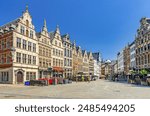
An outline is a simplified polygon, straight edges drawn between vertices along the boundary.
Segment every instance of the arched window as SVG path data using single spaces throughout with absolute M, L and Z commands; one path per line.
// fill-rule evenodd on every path
M 26 26 L 29 27 L 29 22 L 30 21 L 26 20 Z

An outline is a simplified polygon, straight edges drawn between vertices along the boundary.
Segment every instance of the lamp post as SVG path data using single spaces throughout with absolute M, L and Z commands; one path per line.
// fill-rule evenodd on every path
M 11 55 L 12 56 L 12 71 L 15 72 L 13 71 L 13 61 L 14 61 L 15 51 L 17 50 L 13 47 L 10 49 Z M 16 81 L 16 78 L 15 78 L 15 81 Z M 12 76 L 13 76 L 13 75 Z M 15 76 L 16 77 L 16 76 Z

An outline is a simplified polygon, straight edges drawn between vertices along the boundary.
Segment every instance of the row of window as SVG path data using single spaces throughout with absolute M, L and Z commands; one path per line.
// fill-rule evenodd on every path
M 36 65 L 36 56 L 29 55 L 25 54 L 22 54 L 18 52 L 16 54 L 16 62 L 19 63 L 28 64 L 32 64 Z
M 21 25 L 20 30 L 20 32 L 21 34 L 26 36 L 27 37 L 34 38 L 34 33 L 31 29 L 30 32 L 27 28 L 26 30 L 25 27 Z
M 1 72 L 0 75 L 1 79 L 0 77 L 0 81 L 5 82 L 9 81 L 9 72 Z M 26 72 L 26 80 L 35 80 L 36 78 L 36 72 Z
M 12 47 L 12 40 L 10 38 L 6 39 L 0 40 L 0 50 L 8 49 Z
M 44 59 L 40 58 L 39 61 L 39 65 L 40 67 L 44 67 L 47 68 L 51 66 L 51 60 L 50 59 L 46 59 L 42 58 Z
M 72 45 L 69 43 L 64 42 L 63 44 L 65 46 L 63 47 L 72 48 Z
M 136 62 L 135 61 L 131 61 L 130 63 L 130 67 L 135 67 L 136 66 Z
M 54 58 L 53 59 L 53 66 L 63 67 L 63 60 L 58 59 Z
M 26 72 L 26 80 L 35 80 L 36 78 L 36 72 Z
M 42 43 L 50 45 L 50 41 L 45 38 L 43 40 L 42 38 Z
M 2 53 L 4 54 L 0 54 L 0 64 L 7 64 L 5 63 L 10 64 L 8 63 L 12 62 L 11 54 L 9 53 Z
M 139 57 L 136 58 L 136 65 L 140 65 L 149 64 L 150 62 L 150 54 L 148 55 L 146 55 Z
M 135 46 L 131 48 L 130 49 L 130 53 L 134 52 L 135 50 Z
M 64 66 L 68 66 L 72 67 L 72 60 L 70 59 L 66 59 L 65 57 L 64 62 Z
M 53 55 L 60 57 L 63 57 L 63 51 L 53 48 Z
M 139 40 L 137 40 L 136 44 L 139 45 L 140 45 L 148 41 L 149 41 L 150 37 L 150 34 L 147 35 L 143 37 L 140 37 Z
M 36 52 L 36 44 L 26 40 L 19 38 L 17 38 L 17 42 L 15 43 L 17 43 L 17 47 L 20 48 L 30 51 Z
M 56 39 L 55 42 L 55 46 L 57 46 L 61 47 L 62 46 L 60 41 L 59 43 Z M 58 36 L 57 38 L 59 38 Z
M 72 75 L 72 73 L 65 73 L 65 77 L 70 78 Z
M 0 75 L 1 79 L 0 77 L 0 81 L 5 82 L 9 81 L 9 72 L 1 72 Z
M 72 50 L 66 49 L 65 47 L 64 54 L 67 58 L 68 57 L 72 58 Z
M 135 58 L 135 53 L 131 54 L 130 53 L 130 58 L 131 60 Z
M 47 48 L 40 46 L 39 47 L 39 55 L 42 56 L 51 57 L 51 50 L 50 50 Z
M 140 54 L 147 51 L 150 51 L 150 44 L 148 44 L 146 45 L 136 49 L 136 54 Z

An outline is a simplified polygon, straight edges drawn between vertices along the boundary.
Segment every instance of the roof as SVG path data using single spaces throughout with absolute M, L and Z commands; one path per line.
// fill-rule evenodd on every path
M 111 63 L 111 60 L 106 60 L 106 63 Z
M 70 39 L 69 34 L 65 34 L 61 36 L 61 38 L 63 41 L 64 42 L 65 42 L 71 43 Z M 64 39 L 67 38 L 68 38 L 67 41 Z
M 130 44 L 131 47 L 134 43 L 135 45 L 135 41 L 134 41 Z
M 39 32 L 35 34 L 37 35 L 35 36 L 40 37 L 41 33 L 42 32 Z
M 150 25 L 150 19 L 148 18 L 146 18 L 147 23 L 149 23 Z
M 87 52 L 88 58 L 90 56 L 90 52 Z
M 100 59 L 100 53 L 98 52 L 96 53 L 92 53 L 94 59 L 97 59 L 95 60 L 100 61 L 99 57 Z
M 82 56 L 84 56 L 85 52 L 85 50 L 82 50 Z
M 18 23 L 20 19 L 21 18 L 18 18 L 4 25 L 0 26 L 0 30 L 1 28 L 2 30 L 6 28 L 6 27 L 10 28 L 12 26 L 17 27 Z
M 54 34 L 56 33 L 53 32 L 49 32 L 49 35 L 52 40 L 54 38 Z
M 60 37 L 64 38 L 69 37 L 69 34 L 65 34 Z

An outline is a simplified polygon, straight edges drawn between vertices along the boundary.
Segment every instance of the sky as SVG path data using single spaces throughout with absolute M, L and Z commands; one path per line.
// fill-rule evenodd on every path
M 95 52 L 99 51 L 101 54 L 103 59 L 109 59 L 113 60 L 116 59 L 117 53 L 123 49 L 125 45 L 134 41 L 135 37 L 136 31 L 140 25 L 139 21 L 143 17 L 150 17 L 150 0 L 8 0 L 1 0 L 0 9 L 0 26 L 13 20 L 21 16 L 23 11 L 25 10 L 25 6 L 28 5 L 30 13 L 33 19 L 33 23 L 38 33 L 41 29 L 46 18 L 48 30 L 51 31 L 55 30 L 57 24 L 60 28 L 60 30 L 62 35 L 68 33 L 69 33 L 70 37 L 72 41 L 76 40 L 76 44 L 84 50 Z

